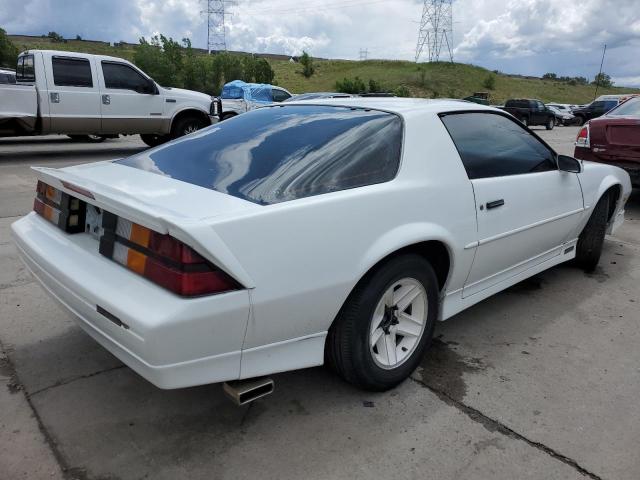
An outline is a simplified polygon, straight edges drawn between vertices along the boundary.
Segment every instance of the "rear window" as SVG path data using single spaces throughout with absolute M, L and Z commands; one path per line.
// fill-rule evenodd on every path
M 618 107 L 608 113 L 609 116 L 629 116 L 640 117 L 640 98 L 633 98 L 623 103 Z
M 263 205 L 267 205 L 326 193 L 389 181 L 395 177 L 399 166 L 402 142 L 402 121 L 397 115 L 374 110 L 333 106 L 289 105 L 259 109 L 225 121 L 166 145 L 117 161 L 118 163 L 164 175 Z
M 16 73 L 16 80 L 20 82 L 31 82 L 35 81 L 34 55 L 23 55 L 18 58 Z

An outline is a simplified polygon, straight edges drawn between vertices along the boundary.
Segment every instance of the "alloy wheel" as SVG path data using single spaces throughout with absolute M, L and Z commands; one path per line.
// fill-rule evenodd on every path
M 426 291 L 422 284 L 413 278 L 404 278 L 395 282 L 387 289 L 378 303 L 371 320 L 369 348 L 373 359 L 378 367 L 389 370 L 397 367 L 406 361 L 416 349 L 424 333 L 428 315 L 428 299 Z

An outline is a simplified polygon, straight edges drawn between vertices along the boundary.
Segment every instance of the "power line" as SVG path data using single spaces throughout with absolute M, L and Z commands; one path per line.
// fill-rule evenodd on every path
M 447 48 L 449 59 L 453 63 L 452 47 L 453 35 L 452 4 L 452 0 L 424 0 L 422 16 L 421 18 L 415 55 L 415 61 L 418 62 L 426 43 L 428 52 L 428 62 L 438 62 L 443 48 Z
M 243 15 L 255 16 L 256 15 L 262 15 L 266 13 L 289 14 L 294 14 L 310 12 L 315 12 L 333 9 L 338 9 L 362 6 L 383 3 L 388 3 L 388 0 L 368 0 L 364 1 L 360 0 L 348 0 L 345 2 L 318 3 L 299 4 L 291 7 L 282 7 L 268 8 L 257 10 L 244 10 Z

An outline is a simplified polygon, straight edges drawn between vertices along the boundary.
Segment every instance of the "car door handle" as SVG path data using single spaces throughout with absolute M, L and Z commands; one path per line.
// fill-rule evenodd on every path
M 504 205 L 505 203 L 504 199 L 498 199 L 500 200 L 496 200 L 489 202 L 486 203 L 486 207 L 487 209 L 491 209 L 499 207 Z
M 60 97 L 59 93 L 55 92 L 50 92 L 50 102 L 53 103 L 60 103 Z
M 102 103 L 105 105 L 110 105 L 110 95 L 102 95 Z

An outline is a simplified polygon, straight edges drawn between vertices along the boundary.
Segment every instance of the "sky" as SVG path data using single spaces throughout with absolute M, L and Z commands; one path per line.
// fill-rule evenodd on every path
M 612 76 L 617 85 L 640 86 L 640 0 L 453 0 L 453 60 L 474 64 L 508 73 L 540 76 L 547 72 L 570 76 L 584 76 L 591 80 L 598 71 L 604 43 L 608 46 L 603 70 Z M 423 2 L 415 0 L 236 0 L 227 6 L 226 31 L 227 49 L 295 55 L 306 49 L 312 56 L 358 60 L 361 49 L 368 49 L 368 58 L 413 60 Z M 12 34 L 40 34 L 55 31 L 66 37 L 74 37 L 78 34 L 87 39 L 136 42 L 141 37 L 161 33 L 176 39 L 190 37 L 195 47 L 206 48 L 206 21 L 203 12 L 206 7 L 205 0 L 0 0 L 0 27 Z

